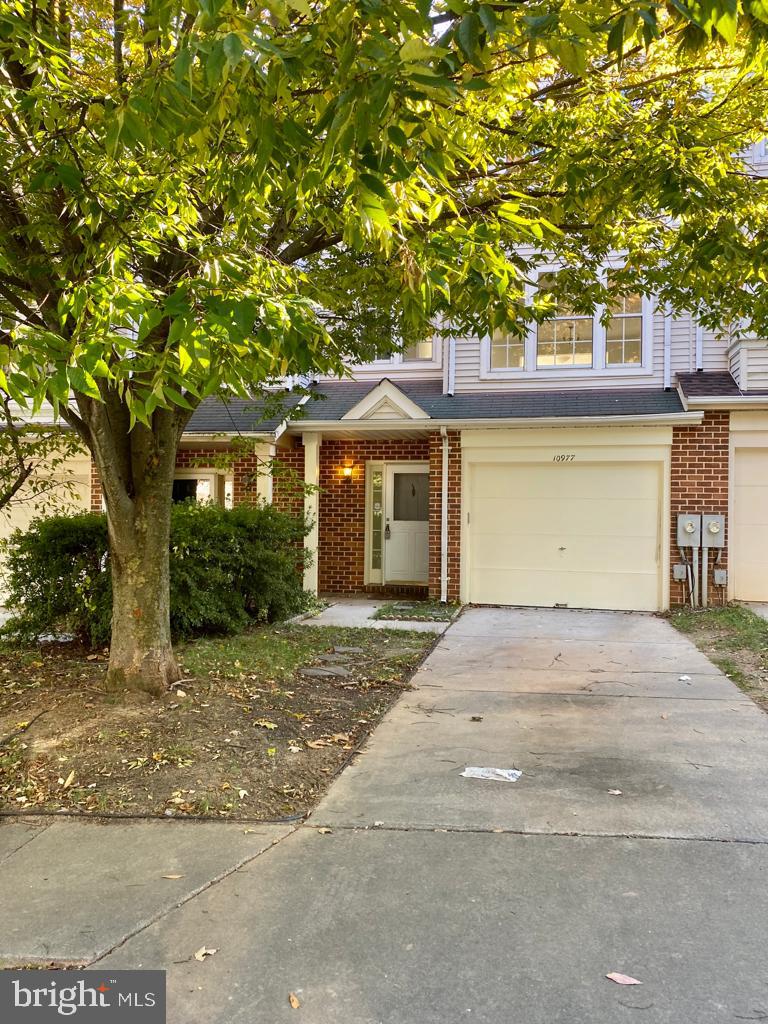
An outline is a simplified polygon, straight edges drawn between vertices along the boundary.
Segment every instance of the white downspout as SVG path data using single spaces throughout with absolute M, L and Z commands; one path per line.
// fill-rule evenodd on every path
M 695 370 L 699 371 L 703 369 L 703 328 L 697 318 L 695 330 Z
M 452 397 L 455 393 L 456 359 L 456 340 L 452 335 L 448 342 L 448 371 L 447 394 Z
M 440 601 L 446 604 L 448 597 L 448 478 L 449 456 L 449 441 L 446 427 L 442 426 L 440 431 L 441 435 L 442 449 L 441 503 L 440 566 Z
M 672 324 L 670 308 L 668 304 L 665 307 L 664 320 L 664 390 L 671 390 L 671 330 Z

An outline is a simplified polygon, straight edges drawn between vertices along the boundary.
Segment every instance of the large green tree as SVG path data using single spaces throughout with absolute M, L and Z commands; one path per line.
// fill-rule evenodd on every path
M 0 383 L 17 401 L 51 401 L 91 450 L 103 482 L 108 517 L 114 594 L 110 678 L 114 684 L 158 692 L 178 677 L 169 635 L 167 546 L 173 469 L 179 438 L 195 405 L 217 391 L 245 395 L 286 373 L 343 371 L 344 362 L 425 334 L 436 317 L 449 329 L 477 334 L 543 315 L 545 308 L 524 302 L 536 255 L 554 254 L 570 268 L 560 283 L 584 306 L 604 298 L 593 271 L 608 250 L 625 251 L 627 268 L 610 287 L 654 286 L 677 304 L 708 300 L 720 317 L 728 312 L 725 280 L 747 282 L 756 263 L 747 238 L 764 206 L 760 182 L 742 172 L 736 154 L 766 131 L 762 41 L 768 12 L 762 0 L 657 3 L 652 0 L 498 0 L 268 0 L 256 5 L 230 0 L 0 0 Z

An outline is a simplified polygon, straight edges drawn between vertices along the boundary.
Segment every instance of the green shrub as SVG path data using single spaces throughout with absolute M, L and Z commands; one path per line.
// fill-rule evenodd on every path
M 185 503 L 172 508 L 170 554 L 171 628 L 175 637 L 236 632 L 252 621 L 275 621 L 299 612 L 305 604 L 299 569 L 303 554 L 301 543 L 307 531 L 304 520 L 279 512 L 269 505 L 242 505 L 230 511 L 216 506 Z M 38 519 L 24 532 L 16 531 L 6 543 L 4 574 L 8 592 L 7 605 L 15 612 L 4 631 L 17 639 L 31 639 L 45 634 L 68 633 L 95 647 L 110 643 L 111 585 L 106 516 L 92 513 Z

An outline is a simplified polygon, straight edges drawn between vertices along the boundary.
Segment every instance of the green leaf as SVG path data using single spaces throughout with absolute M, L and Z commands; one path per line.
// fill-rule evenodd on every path
M 75 390 L 89 397 L 97 400 L 101 400 L 101 395 L 95 380 L 90 373 L 78 366 L 71 365 L 67 367 L 67 374 L 70 386 Z
M 423 62 L 427 62 L 435 58 L 436 54 L 432 46 L 428 44 L 421 39 L 416 37 L 411 37 L 400 47 L 399 54 L 400 58 L 404 63 Z
M 229 64 L 233 67 L 238 64 L 244 53 L 245 48 L 241 39 L 237 33 L 232 32 L 225 37 L 223 43 L 223 49 Z
M 186 374 L 192 365 L 193 361 L 187 349 L 183 345 L 179 345 L 178 350 L 178 358 L 180 369 L 182 374 Z
M 371 192 L 383 199 L 391 199 L 390 192 L 379 178 L 373 175 L 363 172 L 358 175 L 360 182 Z
M 82 172 L 76 167 L 70 164 L 59 164 L 56 169 L 56 174 L 58 178 L 65 186 L 71 190 L 75 190 L 80 188 L 82 181 Z
M 463 54 L 471 62 L 473 63 L 478 53 L 479 39 L 481 24 L 479 17 L 474 12 L 465 14 L 458 26 L 456 33 L 457 42 Z
M 387 129 L 387 134 L 391 142 L 396 146 L 402 149 L 406 148 L 408 145 L 408 139 L 402 128 L 398 125 L 390 125 Z

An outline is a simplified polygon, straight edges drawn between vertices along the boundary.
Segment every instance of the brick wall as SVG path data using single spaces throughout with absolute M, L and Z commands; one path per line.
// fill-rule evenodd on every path
M 176 469 L 181 471 L 206 470 L 217 470 L 233 477 L 233 503 L 257 502 L 257 488 L 259 476 L 267 468 L 263 460 L 254 453 L 239 454 L 232 460 L 232 454 L 223 449 L 199 448 L 183 448 L 177 452 Z M 91 464 L 91 510 L 100 512 L 102 508 L 102 488 L 97 468 L 92 459 Z
M 449 450 L 448 477 L 448 600 L 459 600 L 460 578 L 461 483 L 461 434 L 457 431 L 449 431 L 448 436 Z M 442 462 L 442 437 L 438 434 L 431 434 L 430 439 L 429 457 L 430 461 L 429 596 L 439 600 L 441 592 Z
M 289 439 L 288 445 L 277 449 L 275 459 L 276 468 L 273 480 L 273 503 L 280 510 L 296 515 L 303 515 L 304 509 L 304 494 L 302 485 L 304 477 L 304 449 L 301 441 L 297 436 Z
M 671 455 L 671 553 L 672 565 L 681 560 L 676 541 L 678 513 L 695 513 L 728 514 L 729 444 L 730 413 L 726 411 L 705 412 L 701 426 L 686 426 L 674 427 Z M 670 600 L 672 605 L 681 604 L 686 599 L 683 583 L 671 580 Z M 722 588 L 714 588 L 713 579 L 714 559 L 710 553 L 710 602 L 723 600 Z M 726 544 L 718 567 L 727 567 L 727 548 L 729 525 L 726 518 Z
M 320 450 L 319 541 L 319 591 L 331 593 L 351 593 L 366 590 L 376 591 L 383 588 L 372 586 L 366 587 L 364 578 L 365 538 L 365 464 L 370 461 L 429 461 L 429 442 L 419 439 L 364 440 L 343 440 L 323 439 Z M 426 588 L 388 587 L 387 591 L 409 593 L 426 593 Z M 350 460 L 353 464 L 353 474 L 350 479 L 342 475 L 341 467 Z

